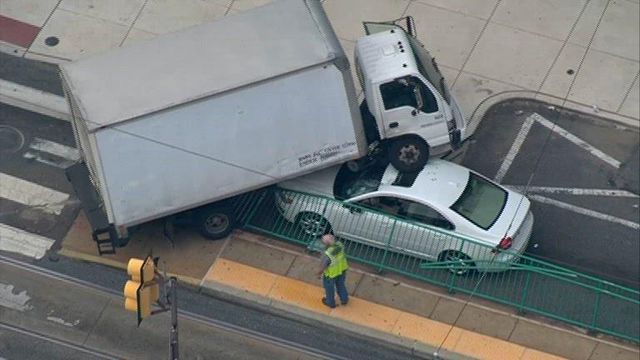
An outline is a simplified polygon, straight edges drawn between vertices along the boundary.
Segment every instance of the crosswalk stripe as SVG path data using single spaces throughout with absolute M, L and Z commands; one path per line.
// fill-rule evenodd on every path
M 55 160 L 49 159 L 44 157 L 39 154 L 29 151 L 23 154 L 24 158 L 37 161 L 46 165 L 53 166 L 58 168 L 65 169 L 74 164 L 74 161 L 67 160 L 61 159 L 63 160 Z
M 0 197 L 25 205 L 36 208 L 48 213 L 59 215 L 69 199 L 69 195 L 43 186 L 38 184 L 27 181 L 4 173 L 0 173 Z
M 0 223 L 0 250 L 17 253 L 38 259 L 42 258 L 54 243 L 54 240 L 16 228 Z
M 79 151 L 75 148 L 71 147 L 48 140 L 36 137 L 31 143 L 29 147 L 34 150 L 48 153 L 71 161 L 76 161 L 80 159 Z

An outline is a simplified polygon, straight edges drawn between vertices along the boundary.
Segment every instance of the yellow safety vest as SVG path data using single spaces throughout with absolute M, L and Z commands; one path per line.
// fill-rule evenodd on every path
M 348 265 L 347 260 L 345 255 L 344 246 L 341 242 L 337 242 L 325 250 L 325 255 L 330 259 L 330 263 L 328 267 L 324 270 L 324 276 L 328 278 L 335 278 L 341 275 L 348 269 Z

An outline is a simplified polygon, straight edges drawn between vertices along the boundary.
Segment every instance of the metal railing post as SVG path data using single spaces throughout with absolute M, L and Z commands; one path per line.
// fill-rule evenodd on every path
M 528 271 L 527 272 L 525 283 L 523 288 L 521 297 L 520 306 L 518 307 L 518 311 L 521 315 L 525 313 L 524 309 L 525 303 L 528 293 L 531 275 L 531 271 L 526 270 Z
M 605 284 L 601 283 L 599 287 L 599 291 L 597 292 L 596 293 L 596 297 L 593 311 L 592 318 L 589 331 L 596 332 L 596 325 L 598 317 L 599 311 L 600 300 L 601 296 L 604 291 L 603 287 L 604 288 Z
M 257 210 L 262 203 L 263 200 L 266 195 L 267 192 L 271 191 L 270 189 L 265 191 L 264 191 L 260 194 L 258 199 L 250 210 L 250 212 L 243 224 L 243 227 L 246 227 L 250 222 L 253 218 Z
M 386 259 L 389 249 L 391 240 L 392 240 L 395 229 L 396 224 L 398 220 L 394 218 L 393 223 L 385 248 L 382 259 L 377 270 L 380 273 L 384 267 Z

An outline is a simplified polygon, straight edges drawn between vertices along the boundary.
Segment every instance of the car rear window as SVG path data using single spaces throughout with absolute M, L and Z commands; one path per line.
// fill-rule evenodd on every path
M 352 172 L 345 163 L 338 172 L 334 185 L 334 195 L 337 199 L 344 200 L 378 190 L 385 171 L 385 166 L 373 166 L 358 172 Z
M 505 207 L 507 199 L 507 191 L 477 175 L 470 172 L 469 179 L 464 191 L 461 195 L 451 207 L 451 209 L 481 228 L 486 230 L 490 228 L 497 220 Z

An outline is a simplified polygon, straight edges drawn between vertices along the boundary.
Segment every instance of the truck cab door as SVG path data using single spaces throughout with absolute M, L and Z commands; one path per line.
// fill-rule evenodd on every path
M 378 90 L 382 106 L 381 113 L 384 137 L 391 138 L 406 134 L 418 134 L 429 143 L 436 146 L 448 141 L 448 131 L 441 103 L 434 94 L 434 89 L 423 79 L 417 76 L 409 75 L 379 85 Z
M 411 36 L 415 36 L 415 24 L 413 19 L 410 15 L 399 19 L 383 22 L 363 22 L 363 27 L 364 25 L 366 35 L 369 35 L 398 28 L 404 31 Z

